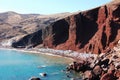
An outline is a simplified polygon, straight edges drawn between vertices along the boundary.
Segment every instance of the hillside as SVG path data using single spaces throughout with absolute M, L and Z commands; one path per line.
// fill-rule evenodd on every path
M 24 25 L 24 27 L 22 27 L 22 29 L 24 33 L 20 33 L 22 34 L 26 33 L 28 34 L 16 40 L 14 37 L 14 43 L 13 41 L 12 47 L 19 48 L 23 47 L 24 48 L 29 46 L 34 47 L 41 47 L 41 44 L 43 48 L 44 47 L 56 49 L 68 50 L 72 50 L 82 52 L 89 52 L 96 53 L 98 54 L 106 51 L 114 47 L 116 44 L 120 39 L 120 1 L 118 0 L 116 0 L 112 1 L 112 2 L 102 6 L 89 10 L 77 13 L 70 15 L 69 14 L 66 16 L 62 17 L 60 16 L 57 20 L 55 16 L 49 16 L 49 19 L 47 15 L 47 18 L 42 18 L 45 16 L 40 16 L 39 15 L 40 20 L 44 20 L 43 22 L 39 20 L 39 19 L 35 18 L 31 20 L 31 18 L 25 19 L 21 21 L 20 17 L 19 20 L 17 22 L 20 20 L 19 24 Z M 39 25 L 40 26 L 43 26 L 41 27 L 37 28 L 34 26 L 37 26 L 38 26 L 38 24 L 36 25 L 34 24 L 38 21 L 39 21 Z M 5 26 L 9 24 L 4 24 Z M 33 31 L 29 30 L 32 29 Z M 10 26 L 11 25 L 7 26 L 10 27 Z M 18 35 L 18 34 L 19 33 L 15 34 Z M 55 18 L 50 18 L 53 17 Z M 37 19 L 37 21 L 35 20 Z M 14 30 L 16 31 L 18 30 Z M 13 32 L 15 33 L 17 32 Z M 34 28 L 31 28 L 32 27 Z
M 21 14 L 14 12 L 10 11 L 8 12 L 0 13 L 0 41 L 7 40 L 12 38 L 18 36 L 28 35 L 29 34 L 37 31 L 43 28 L 53 22 L 60 19 L 70 15 L 72 13 L 64 13 L 49 15 L 32 14 Z

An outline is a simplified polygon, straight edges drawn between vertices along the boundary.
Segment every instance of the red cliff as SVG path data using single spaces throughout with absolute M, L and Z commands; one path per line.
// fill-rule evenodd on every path
M 47 28 L 42 29 L 42 35 L 38 35 L 35 37 L 40 36 L 42 37 L 35 38 L 36 40 L 42 42 L 36 45 L 43 44 L 44 47 L 47 47 L 56 49 L 73 50 L 81 52 L 89 52 L 96 53 L 98 54 L 107 50 L 114 47 L 116 44 L 119 39 L 120 41 L 120 1 L 118 0 L 115 1 L 112 1 L 111 3 L 104 5 L 100 7 L 95 8 L 91 10 L 86 11 L 78 13 L 79 14 L 74 14 L 70 16 L 63 19 L 57 21 L 53 23 L 49 26 L 45 27 Z M 12 46 L 16 46 L 18 44 L 16 44 Z M 34 39 L 32 39 L 33 41 L 34 43 Z M 24 43 L 24 41 L 22 38 L 21 41 L 22 39 Z M 34 35 L 33 33 L 32 35 Z
M 45 46 L 57 49 L 64 49 L 76 50 L 82 52 L 88 52 L 99 53 L 103 52 L 108 49 L 113 47 L 120 38 L 120 1 L 115 1 L 106 5 L 90 10 L 82 12 L 81 12 L 78 14 L 73 15 L 66 18 L 62 20 L 60 20 L 54 23 L 50 26 L 48 27 L 52 27 L 52 34 L 48 34 L 50 35 L 46 37 L 44 41 L 43 40 Z

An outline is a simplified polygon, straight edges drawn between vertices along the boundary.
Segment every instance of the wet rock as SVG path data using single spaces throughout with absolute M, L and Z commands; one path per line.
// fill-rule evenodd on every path
M 110 64 L 109 67 L 108 72 L 103 75 L 100 80 L 116 80 L 118 78 L 114 75 L 115 71 L 115 65 L 114 64 Z
M 86 61 L 84 62 L 74 62 L 67 67 L 67 69 L 68 71 L 73 70 L 75 70 L 77 72 L 82 71 L 83 72 L 88 69 L 90 69 L 90 64 Z
M 120 78 L 120 70 L 119 70 L 115 72 L 115 76 L 118 78 Z
M 66 76 L 69 78 L 71 78 L 71 76 L 69 75 Z
M 39 73 L 40 76 L 45 77 L 48 75 L 45 73 Z
M 116 78 L 113 74 L 109 73 L 105 73 L 101 78 L 100 80 L 116 80 Z
M 107 67 L 109 62 L 109 59 L 105 59 L 100 57 L 101 58 L 97 58 L 94 64 L 96 65 L 94 66 L 99 65 L 103 67 Z
M 120 76 L 119 78 L 116 80 L 120 80 Z
M 78 72 L 81 71 L 79 72 L 83 72 L 83 80 L 120 80 L 120 53 L 119 55 L 120 50 L 119 52 L 111 49 L 108 53 L 105 53 L 99 56 L 98 54 L 98 57 L 93 62 L 89 61 L 91 62 L 88 62 L 89 60 L 81 62 L 81 63 L 77 61 L 78 62 L 75 62 L 71 65 L 72 69 L 76 71 L 78 70 Z
M 32 77 L 28 80 L 42 80 L 40 78 L 36 77 Z
M 101 61 L 100 65 L 103 65 L 108 66 L 109 60 L 110 59 L 106 59 L 102 61 Z
M 118 69 L 120 69 L 120 61 L 119 63 L 115 63 L 115 67 Z
M 116 55 L 114 55 L 113 58 L 115 59 L 120 58 Z
M 67 66 L 66 70 L 67 68 L 67 71 L 74 70 L 74 66 L 76 66 L 74 64 L 75 62 L 72 63 L 68 65 L 70 66 Z
M 103 68 L 102 66 L 102 70 L 105 72 L 107 72 L 108 68 L 109 67 Z
M 118 66 L 115 68 L 120 69 L 120 65 L 116 65 Z
M 108 73 L 110 73 L 114 74 L 115 70 L 115 65 L 114 64 L 110 64 L 108 71 Z
M 102 68 L 98 65 L 94 67 L 96 68 L 93 69 L 93 73 L 96 75 L 100 75 L 102 72 Z
M 70 80 L 77 80 L 75 78 L 71 78 Z
M 90 71 L 85 71 L 83 75 L 83 80 L 92 80 L 93 76 L 92 71 L 88 70 Z

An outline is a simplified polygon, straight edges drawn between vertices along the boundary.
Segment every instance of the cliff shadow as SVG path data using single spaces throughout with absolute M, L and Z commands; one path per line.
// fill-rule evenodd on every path
M 80 44 L 79 48 L 81 49 L 82 48 L 88 43 L 91 38 L 95 35 L 98 30 L 98 24 L 96 23 L 98 16 L 97 17 L 98 11 L 100 9 L 97 8 L 95 9 L 93 9 L 93 11 L 81 13 L 80 14 L 76 16 L 76 26 L 77 24 L 76 33 L 76 44 Z
M 54 45 L 56 46 L 62 43 L 66 42 L 69 36 L 69 24 L 65 19 L 61 19 L 63 20 L 60 20 L 54 23 L 54 25 L 52 27 L 53 41 L 54 39 L 53 44 Z
M 40 30 L 34 33 L 30 34 L 29 34 L 25 36 L 18 41 L 13 43 L 12 46 L 12 47 L 19 48 L 32 47 L 34 47 L 42 43 L 42 30 Z
M 118 31 L 120 28 L 120 24 L 116 22 L 112 21 L 111 21 L 110 25 L 111 29 L 111 34 L 109 38 L 109 44 L 115 40 L 118 33 Z

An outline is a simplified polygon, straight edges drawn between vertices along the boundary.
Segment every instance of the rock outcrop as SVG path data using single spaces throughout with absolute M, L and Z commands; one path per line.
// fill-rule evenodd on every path
M 83 80 L 119 80 L 120 78 L 120 50 L 119 46 L 120 48 L 120 43 L 118 43 L 117 46 L 113 47 L 115 48 L 110 51 L 106 53 L 101 54 L 94 60 L 92 61 L 94 62 L 90 62 L 86 61 L 82 62 L 83 61 L 79 62 L 80 61 L 72 62 L 74 63 L 68 66 L 70 67 L 67 67 L 67 71 L 69 71 L 73 70 L 78 72 L 82 72 L 83 74 Z
M 40 30 L 42 31 L 42 35 L 38 35 L 41 36 L 37 38 L 38 43 L 37 41 L 36 43 L 35 41 L 35 46 L 43 45 L 43 47 L 47 47 L 55 49 L 70 50 L 72 50 L 82 52 L 89 52 L 99 54 L 103 52 L 109 51 L 109 49 L 113 48 L 120 39 L 120 2 L 119 0 L 115 0 L 110 3 L 107 4 L 93 9 L 91 10 L 81 12 L 77 13 L 65 18 L 58 20 L 57 21 L 52 23 L 46 27 L 44 27 L 41 29 Z M 19 46 L 19 43 L 23 42 L 25 38 L 23 38 L 17 42 L 16 46 Z M 29 45 L 28 42 L 24 45 L 27 46 L 32 44 L 33 46 L 34 44 L 34 43 L 29 43 Z M 30 34 L 27 36 L 34 34 L 34 33 Z M 29 38 L 27 39 L 31 39 L 31 37 Z M 26 40 L 28 41 L 30 40 Z M 41 42 L 42 40 L 42 44 Z M 36 44 L 37 43 L 39 44 Z
M 110 3 L 94 9 L 82 12 L 79 13 L 68 17 L 64 19 L 58 21 L 54 23 L 50 26 L 49 25 L 50 30 L 48 30 L 48 32 L 51 31 L 51 34 L 49 34 L 44 38 L 43 43 L 45 43 L 44 45 L 51 48 L 59 49 L 76 50 L 82 52 L 87 52 L 98 53 L 96 54 L 106 51 L 104 50 L 109 50 L 109 49 L 114 47 L 116 44 L 116 43 L 120 38 L 120 14 L 119 16 L 120 8 L 120 1 L 114 1 Z

